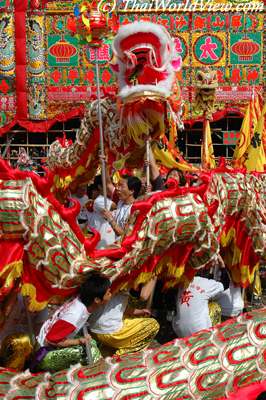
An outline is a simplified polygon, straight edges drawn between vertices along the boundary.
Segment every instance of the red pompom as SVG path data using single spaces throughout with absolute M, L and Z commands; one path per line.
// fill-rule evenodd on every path
M 67 20 L 66 26 L 68 30 L 72 31 L 71 32 L 75 33 L 77 32 L 77 28 L 76 21 L 74 17 L 69 17 Z

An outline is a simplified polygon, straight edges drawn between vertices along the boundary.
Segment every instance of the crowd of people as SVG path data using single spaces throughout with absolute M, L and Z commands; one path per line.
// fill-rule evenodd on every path
M 156 302 L 151 300 L 161 295 L 161 286 L 156 277 L 142 287 L 129 289 L 125 292 L 111 293 L 111 281 L 104 275 L 95 272 L 89 274 L 80 288 L 78 295 L 48 315 L 46 310 L 41 313 L 30 315 L 26 312 L 27 308 L 18 294 L 15 306 L 21 311 L 11 313 L 8 322 L 1 331 L 1 343 L 0 362 L 3 366 L 21 369 L 27 366 L 34 372 L 43 370 L 56 371 L 67 368 L 78 362 L 85 363 L 97 361 L 101 356 L 113 354 L 120 355 L 132 353 L 153 345 L 160 328 L 159 322 L 156 318 Z M 144 174 L 139 177 L 125 174 L 120 176 L 117 185 L 113 184 L 111 177 L 107 174 L 107 198 L 104 197 L 102 179 L 100 175 L 96 176 L 92 185 L 80 185 L 75 193 L 71 193 L 71 199 L 76 199 L 80 204 L 80 210 L 77 221 L 86 236 L 94 233 L 94 229 L 100 233 L 100 239 L 96 248 L 104 249 L 119 245 L 121 238 L 126 234 L 128 221 L 133 203 L 142 194 L 152 191 L 165 190 L 170 178 L 177 180 L 180 186 L 198 185 L 202 182 L 196 174 L 189 175 L 189 179 L 180 171 L 172 170 L 165 179 L 161 176 L 151 151 L 148 163 L 144 167 L 150 169 L 150 185 L 148 185 Z M 243 311 L 244 303 L 241 288 L 233 284 L 220 256 L 209 270 L 200 271 L 187 288 L 180 287 L 171 292 L 171 301 L 174 306 L 171 319 L 172 329 L 176 337 L 182 338 L 221 322 L 221 318 L 235 317 Z M 24 352 L 24 358 L 18 355 L 19 338 L 25 339 L 25 333 L 29 331 L 29 318 L 34 326 L 31 330 L 36 340 L 35 349 L 28 347 L 29 351 Z M 172 311 L 170 306 L 167 312 Z

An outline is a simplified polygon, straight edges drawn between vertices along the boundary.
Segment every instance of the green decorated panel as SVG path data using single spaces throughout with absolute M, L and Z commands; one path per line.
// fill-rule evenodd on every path
M 13 0 L 0 0 L 0 9 L 3 8 L 8 8 L 13 6 Z
M 204 34 L 204 35 L 196 33 L 192 35 L 192 47 L 193 45 L 192 51 L 193 53 L 192 66 L 206 65 L 209 66 L 225 66 L 226 61 L 225 57 L 226 53 L 225 44 L 225 37 L 224 33 L 220 33 Z
M 235 33 L 230 33 L 230 64 L 250 65 L 257 64 L 261 64 L 262 62 L 263 45 L 262 38 L 262 33 L 259 32 L 253 33 L 250 32 L 245 34 Z
M 69 66 L 67 67 L 75 66 L 79 66 L 79 46 L 78 41 L 76 38 L 69 35 L 48 35 L 48 65 L 52 67 L 58 66 L 62 67 Z

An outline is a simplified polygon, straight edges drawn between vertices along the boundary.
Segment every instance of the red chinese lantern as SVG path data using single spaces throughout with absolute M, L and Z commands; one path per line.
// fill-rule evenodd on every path
M 52 55 L 56 58 L 56 62 L 61 63 L 66 63 L 70 62 L 70 58 L 76 54 L 77 53 L 77 49 L 71 44 L 62 39 L 50 47 L 49 51 L 51 55 Z
M 248 61 L 252 60 L 253 56 L 259 52 L 260 48 L 259 44 L 253 41 L 247 37 L 245 37 L 240 41 L 236 42 L 232 47 L 232 52 L 236 54 L 238 57 L 240 62 L 241 61 Z

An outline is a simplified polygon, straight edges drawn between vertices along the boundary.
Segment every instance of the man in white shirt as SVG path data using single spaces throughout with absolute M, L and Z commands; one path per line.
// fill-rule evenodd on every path
M 141 180 L 134 176 L 123 175 L 118 183 L 117 192 L 119 199 L 116 210 L 112 213 L 107 210 L 103 210 L 102 214 L 106 220 L 110 223 L 116 235 L 116 239 L 123 235 L 131 210 L 133 204 L 135 200 L 138 196 L 140 192 L 141 188 Z
M 223 284 L 212 279 L 208 279 L 196 276 L 187 289 L 181 288 L 178 290 L 177 303 L 177 313 L 172 322 L 173 329 L 178 337 L 186 337 L 200 330 L 210 328 L 212 325 L 210 317 L 208 304 L 210 300 L 215 298 L 224 291 Z
M 113 349 L 117 355 L 127 354 L 141 350 L 148 346 L 159 330 L 159 324 L 155 319 L 146 317 L 150 315 L 150 311 L 145 309 L 131 309 L 128 305 L 128 295 L 118 294 L 109 301 L 109 303 L 96 310 L 89 318 L 90 331 L 95 335 L 96 339 L 108 347 Z

